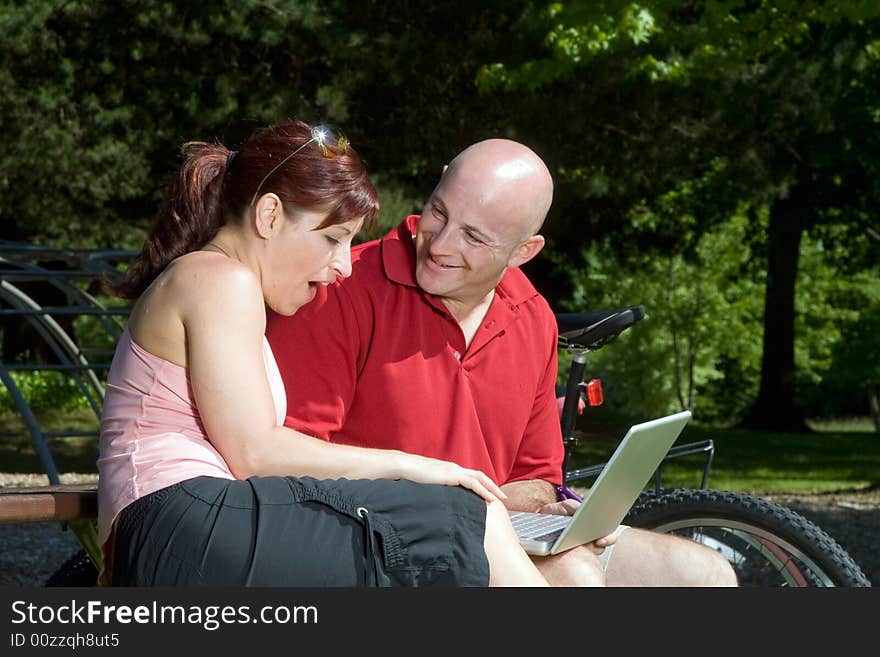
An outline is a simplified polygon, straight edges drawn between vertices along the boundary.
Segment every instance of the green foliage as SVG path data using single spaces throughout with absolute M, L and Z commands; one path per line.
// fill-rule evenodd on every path
M 100 544 L 98 542 L 98 524 L 96 520 L 92 519 L 77 518 L 68 522 L 71 529 L 75 534 L 89 556 L 97 571 L 100 572 L 102 567 L 102 552 Z
M 762 289 L 748 273 L 753 256 L 743 235 L 754 227 L 744 212 L 700 239 L 692 257 L 660 251 L 643 251 L 621 259 L 608 248 L 584 254 L 588 267 L 573 274 L 573 295 L 566 306 L 584 309 L 644 303 L 647 317 L 627 332 L 619 342 L 593 355 L 593 366 L 610 384 L 605 399 L 625 412 L 652 416 L 688 407 L 704 420 L 725 420 L 737 414 L 748 395 L 755 393 L 751 385 L 745 390 L 719 384 L 733 369 L 740 380 L 753 380 L 760 363 L 760 332 Z
M 221 140 L 234 145 L 255 124 L 268 123 L 295 113 L 317 117 L 327 110 L 322 101 L 338 109 L 345 104 L 336 93 L 316 94 L 320 85 L 332 79 L 320 53 L 335 40 L 318 2 L 243 3 L 235 2 L 198 3 L 142 2 L 99 3 L 40 0 L 26 3 L 5 3 L 0 15 L 0 129 L 17 137 L 0 156 L 0 219 L 7 237 L 74 246 L 138 246 L 181 142 L 192 139 Z
M 593 65 L 598 55 L 635 45 L 646 43 L 658 29 L 652 12 L 640 4 L 631 2 L 572 2 L 548 4 L 539 17 L 546 30 L 543 44 L 548 55 L 527 61 L 512 69 L 497 61 L 483 66 L 476 77 L 477 88 L 483 91 L 523 89 L 531 92 L 573 74 L 578 68 Z
M 779 53 L 794 51 L 811 42 L 816 25 L 829 26 L 866 21 L 880 15 L 877 4 L 861 0 L 846 0 L 832 3 L 798 0 L 746 2 L 735 0 L 701 3 L 683 3 L 672 0 L 601 0 L 577 0 L 564 3 L 548 3 L 540 14 L 544 31 L 542 56 L 512 65 L 500 62 L 485 64 L 476 80 L 483 92 L 501 88 L 534 90 L 597 65 L 605 53 L 612 52 L 628 58 L 627 73 L 632 76 L 685 83 L 696 77 L 716 77 L 739 67 L 763 61 Z
M 88 402 L 82 393 L 79 387 L 71 376 L 57 371 L 37 371 L 33 372 L 10 372 L 11 376 L 19 390 L 34 412 L 40 412 L 52 409 L 70 411 L 88 407 Z M 18 411 L 8 390 L 3 386 L 0 390 L 0 411 Z
M 590 370 L 605 382 L 607 404 L 621 414 L 642 417 L 691 408 L 702 422 L 730 423 L 738 419 L 754 395 L 761 361 L 761 327 L 763 319 L 763 289 L 753 271 L 761 245 L 750 246 L 749 234 L 763 232 L 767 214 L 742 212 L 701 236 L 690 256 L 651 251 L 620 257 L 610 248 L 594 248 L 583 255 L 587 267 L 572 274 L 573 296 L 565 302 L 565 308 L 582 310 L 641 303 L 646 306 L 646 318 L 623 335 L 619 341 L 591 356 Z M 818 239 L 807 237 L 802 245 L 798 290 L 797 357 L 802 402 L 814 417 L 844 412 L 867 415 L 865 393 L 853 404 L 852 392 L 880 382 L 880 317 L 880 278 L 868 271 L 854 277 L 840 276 L 841 255 Z
M 390 230 L 399 224 L 405 216 L 420 212 L 428 193 L 420 197 L 415 191 L 411 191 L 407 185 L 382 174 L 376 174 L 372 178 L 380 199 L 380 215 L 376 226 L 371 230 L 361 232 L 356 239 L 361 242 L 382 237 Z
M 838 338 L 828 345 L 821 375 L 806 388 L 805 399 L 817 413 L 825 416 L 864 415 L 868 413 L 869 395 L 877 395 L 880 388 L 880 296 L 880 276 L 874 271 L 859 275 L 847 281 L 847 285 L 838 293 L 846 303 L 847 312 L 831 312 L 828 320 Z
M 480 62 L 509 53 L 514 42 L 507 35 L 528 2 L 442 3 L 415 2 L 401 7 L 368 1 L 353 11 L 349 1 L 283 0 L 276 2 L 172 2 L 153 0 L 100 3 L 35 0 L 29 3 L 3 2 L 0 17 L 0 128 L 14 137 L 0 156 L 0 220 L 5 238 L 71 246 L 113 246 L 139 248 L 166 179 L 176 167 L 178 146 L 189 139 L 217 140 L 233 147 L 255 127 L 291 116 L 339 124 L 366 159 L 372 172 L 385 175 L 386 187 L 406 196 L 414 182 L 425 196 L 444 163 L 460 147 L 497 131 L 504 106 L 473 94 L 472 83 Z
M 825 379 L 841 329 L 839 320 L 852 310 L 838 276 L 864 270 L 876 261 L 877 243 L 867 244 L 864 235 L 880 236 L 874 209 L 880 202 L 880 142 L 878 138 L 880 5 L 862 2 L 728 1 L 690 4 L 651 0 L 642 2 L 577 2 L 544 5 L 543 40 L 524 56 L 487 63 L 477 80 L 481 89 L 525 105 L 517 96 L 540 96 L 533 106 L 553 104 L 554 118 L 546 140 L 559 144 L 555 164 L 562 200 L 550 228 L 571 269 L 584 252 L 583 265 L 593 274 L 597 252 L 604 261 L 641 269 L 651 276 L 639 289 L 650 290 L 653 281 L 666 281 L 666 297 L 653 307 L 688 322 L 696 307 L 726 314 L 733 324 L 697 326 L 684 331 L 669 325 L 664 346 L 675 365 L 669 371 L 679 405 L 695 404 L 716 417 L 736 417 L 745 396 L 756 394 L 755 375 L 760 370 L 768 389 L 796 374 L 804 395 Z M 725 272 L 726 257 L 707 257 L 707 236 L 724 235 L 731 218 L 744 211 L 756 218 L 774 210 L 788 213 L 774 220 L 792 230 L 774 232 L 784 240 L 768 244 L 766 216 L 760 233 L 742 235 L 753 262 L 742 264 L 741 276 L 754 282 L 766 275 L 767 298 L 775 301 L 766 317 L 783 330 L 767 332 L 767 344 L 761 345 L 762 301 L 741 317 L 729 298 L 741 295 L 741 285 Z M 752 344 L 782 357 L 755 361 L 753 349 L 713 349 L 741 329 L 746 320 Z M 778 286 L 800 266 L 793 319 Z M 801 252 L 802 263 L 780 258 L 806 230 L 811 233 Z M 786 325 L 796 323 L 795 364 L 787 362 Z M 849 242 L 848 267 L 833 267 L 831 259 L 842 259 L 838 245 Z M 645 252 L 665 254 L 667 267 L 639 259 Z M 577 231 L 593 241 L 586 249 L 570 236 Z M 628 289 L 615 279 L 612 285 L 625 295 Z M 565 101 L 571 94 L 579 99 L 576 107 Z
M 94 432 L 94 436 L 55 438 L 49 441 L 49 447 L 59 472 L 96 473 L 96 461 L 98 454 L 97 421 L 94 412 L 90 409 L 63 410 L 53 407 L 37 413 L 37 420 L 42 430 L 48 432 L 79 431 L 85 434 Z M 44 465 L 34 449 L 32 438 L 27 427 L 20 414 L 14 412 L 0 412 L 0 471 L 5 472 L 34 473 L 45 473 Z

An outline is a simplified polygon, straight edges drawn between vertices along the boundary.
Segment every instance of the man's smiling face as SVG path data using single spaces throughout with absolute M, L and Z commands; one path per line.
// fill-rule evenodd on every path
M 506 140 L 490 139 L 475 144 L 458 155 L 444 171 L 437 186 L 423 209 L 415 237 L 416 257 L 416 279 L 422 290 L 440 298 L 458 319 L 488 300 L 508 268 L 518 267 L 536 255 L 543 248 L 544 238 L 536 234 L 546 215 L 552 199 L 552 179 L 542 160 L 526 146 Z
M 424 291 L 454 303 L 469 305 L 480 300 L 490 293 L 502 278 L 509 260 L 519 243 L 518 235 L 511 235 L 510 225 L 498 220 L 496 206 L 481 201 L 478 196 L 455 179 L 444 179 L 430 197 L 422 212 L 416 236 L 416 280 Z

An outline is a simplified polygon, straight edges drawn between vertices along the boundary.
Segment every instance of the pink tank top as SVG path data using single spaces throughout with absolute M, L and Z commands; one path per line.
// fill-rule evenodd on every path
M 193 400 L 186 369 L 149 353 L 134 342 L 127 327 L 120 338 L 108 376 L 101 423 L 98 465 L 99 545 L 103 545 L 109 536 L 113 521 L 121 510 L 138 498 L 192 477 L 203 475 L 235 479 L 220 453 L 210 443 Z M 276 412 L 276 423 L 282 426 L 286 413 L 286 397 L 280 374 L 268 341 L 263 337 L 263 354 Z

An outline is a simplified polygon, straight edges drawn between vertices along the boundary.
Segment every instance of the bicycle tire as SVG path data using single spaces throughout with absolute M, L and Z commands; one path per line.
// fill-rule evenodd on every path
M 697 489 L 671 489 L 659 492 L 645 491 L 638 499 L 623 522 L 628 525 L 687 537 L 715 549 L 724 555 L 735 569 L 740 585 L 753 587 L 808 586 L 870 587 L 871 583 L 847 551 L 822 529 L 796 512 L 773 502 L 740 492 Z
M 98 574 L 97 569 L 85 550 L 81 549 L 66 560 L 59 567 L 45 582 L 44 587 L 83 587 L 96 586 Z

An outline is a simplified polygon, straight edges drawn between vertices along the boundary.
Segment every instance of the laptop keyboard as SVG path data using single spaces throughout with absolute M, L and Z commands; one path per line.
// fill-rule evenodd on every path
M 517 535 L 519 538 L 533 540 L 558 531 L 568 525 L 571 519 L 571 516 L 522 512 L 510 512 L 510 518 Z

